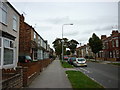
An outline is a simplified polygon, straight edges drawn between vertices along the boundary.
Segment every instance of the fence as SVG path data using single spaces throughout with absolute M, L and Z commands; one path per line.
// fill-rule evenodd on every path
M 12 69 L 2 69 L 2 82 L 1 81 L 0 83 L 2 83 L 2 89 L 3 90 L 5 90 L 9 88 L 17 88 L 26 87 L 33 81 L 35 77 L 39 75 L 42 70 L 44 70 L 44 68 L 45 68 L 53 61 L 49 59 L 45 59 L 47 60 L 42 60 L 34 62 L 26 63 L 18 63 L 18 68 L 17 66 L 16 70 Z
M 23 85 L 22 81 L 23 83 L 22 75 L 22 68 L 21 67 L 17 67 L 16 70 L 12 69 L 2 69 L 2 90 L 5 90 L 9 88 L 21 88 Z
M 20 63 L 17 65 L 22 66 L 23 72 L 23 87 L 27 87 L 34 79 L 34 78 L 40 74 L 40 72 L 52 62 L 52 60 L 48 59 L 44 60 L 42 60 L 34 62 L 26 63 Z

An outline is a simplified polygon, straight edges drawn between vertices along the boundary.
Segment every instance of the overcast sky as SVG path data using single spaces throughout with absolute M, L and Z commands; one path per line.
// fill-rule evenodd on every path
M 48 40 L 48 42 L 52 48 L 52 42 L 57 38 L 61 38 L 62 36 L 62 25 L 65 24 L 73 23 L 75 25 L 69 26 L 71 25 L 65 25 L 64 28 L 64 34 L 63 36 L 69 39 L 74 39 L 78 41 L 79 43 L 86 44 L 93 33 L 95 33 L 100 37 L 101 35 L 105 35 L 109 36 L 111 33 L 113 28 L 112 27 L 116 28 L 116 25 L 118 25 L 118 3 L 116 2 L 109 2 L 106 0 L 106 2 L 75 2 L 73 1 L 75 0 L 69 0 L 73 2 L 54 2 L 56 1 L 50 2 L 46 1 L 46 2 L 23 2 L 11 2 L 14 0 L 9 0 L 10 2 L 20 13 L 21 14 L 23 13 L 25 17 L 25 21 L 30 25 L 31 25 L 36 28 L 34 29 L 44 38 L 42 39 Z M 109 0 L 111 1 L 113 0 Z

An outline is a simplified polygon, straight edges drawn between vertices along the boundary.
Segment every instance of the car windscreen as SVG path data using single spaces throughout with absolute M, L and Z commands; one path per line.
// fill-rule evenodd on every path
M 25 55 L 26 59 L 31 60 L 31 57 L 30 56 L 26 56 Z
M 85 61 L 85 59 L 76 59 L 79 61 Z

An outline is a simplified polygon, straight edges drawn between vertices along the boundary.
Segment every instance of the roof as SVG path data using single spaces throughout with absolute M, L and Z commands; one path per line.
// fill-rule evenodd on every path
M 5 2 L 17 13 L 20 17 L 20 13 L 8 2 Z

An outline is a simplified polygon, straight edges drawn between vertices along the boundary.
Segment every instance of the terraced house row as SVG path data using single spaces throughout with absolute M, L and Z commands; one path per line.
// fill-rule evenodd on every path
M 97 60 L 113 61 L 120 61 L 120 32 L 117 30 L 113 30 L 111 35 L 107 37 L 106 35 L 101 35 L 101 39 L 103 44 L 103 47 L 101 51 L 100 50 L 98 54 L 97 52 Z M 81 46 L 76 49 L 77 55 L 77 56 L 82 57 L 86 57 L 86 56 L 91 58 L 95 56 L 94 55 L 88 43 L 87 45 Z
M 19 43 L 20 41 L 19 48 L 19 53 L 20 57 L 22 55 L 27 55 L 31 56 L 33 60 L 41 60 L 49 58 L 50 46 L 48 44 L 47 40 L 45 40 L 36 32 L 34 28 L 25 22 L 24 21 L 24 17 L 22 14 L 20 17 L 20 29 L 19 36 L 20 34 L 19 39 L 20 40 Z
M 111 35 L 107 37 L 106 35 L 102 35 L 101 38 L 101 39 L 103 43 L 103 48 L 97 55 L 97 59 L 99 59 L 111 61 L 120 61 L 120 32 L 119 34 L 118 30 L 113 30 Z
M 32 26 L 25 22 L 25 17 L 18 12 L 7 0 L 3 2 L 0 0 L 0 89 L 5 90 L 9 88 L 19 88 L 28 86 L 34 79 L 34 78 L 40 74 L 40 72 L 44 70 L 53 60 L 53 59 L 48 58 L 51 57 L 54 51 L 50 47 L 46 39 L 45 41 Z M 33 61 L 31 62 L 23 63 L 19 63 L 19 56 L 26 56 L 30 55 Z
M 21 55 L 27 55 L 31 56 L 33 60 L 41 60 L 49 58 L 50 51 L 51 49 L 47 41 L 48 40 L 45 40 L 37 33 L 33 27 L 25 22 L 24 21 L 24 16 L 19 13 L 9 2 L 4 2 L 0 1 L 0 68 L 12 68 L 17 66 L 18 60 L 18 56 Z

